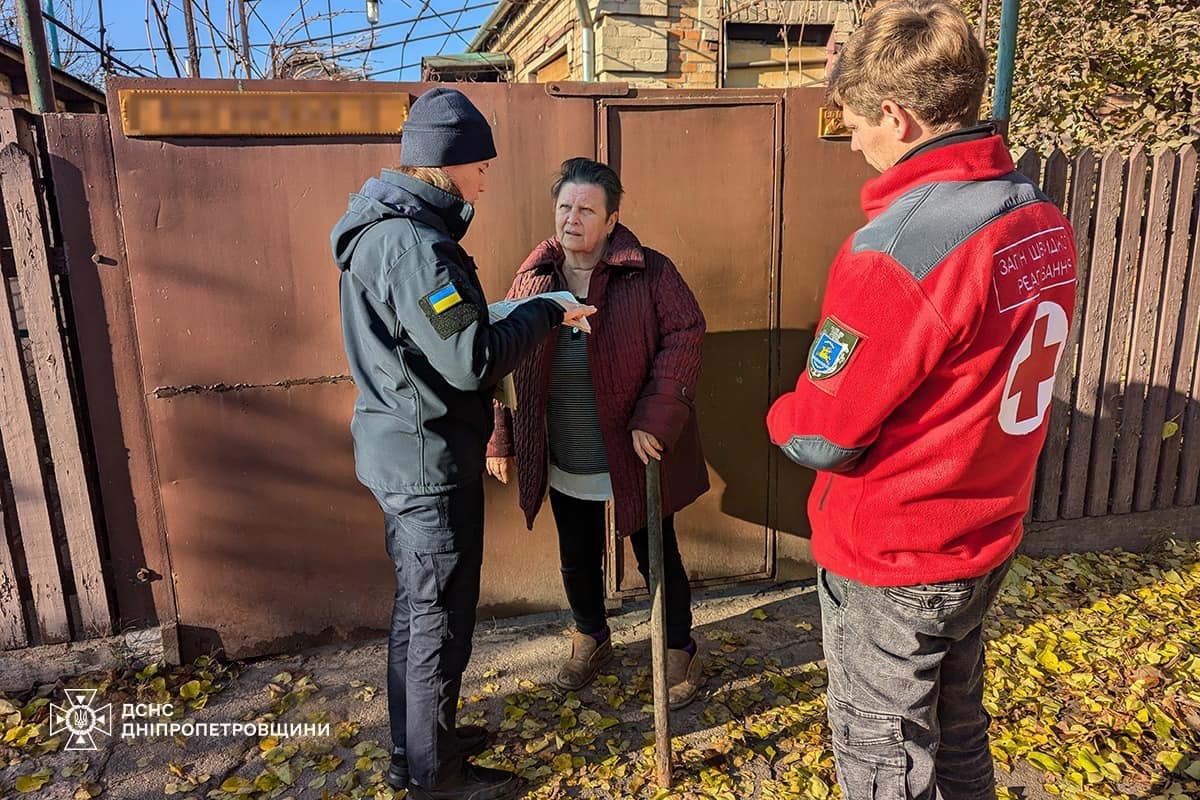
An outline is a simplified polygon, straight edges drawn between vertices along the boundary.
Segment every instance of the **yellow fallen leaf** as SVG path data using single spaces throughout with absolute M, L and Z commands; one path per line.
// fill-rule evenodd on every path
M 42 771 L 26 775 L 20 776 L 16 779 L 16 788 L 19 793 L 29 793 L 40 790 L 50 780 L 51 774 L 49 770 L 42 770 Z

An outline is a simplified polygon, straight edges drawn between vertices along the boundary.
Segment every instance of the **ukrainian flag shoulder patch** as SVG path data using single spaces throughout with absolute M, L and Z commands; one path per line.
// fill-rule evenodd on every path
M 428 301 L 434 313 L 441 314 L 456 305 L 462 302 L 462 297 L 452 283 L 437 290 L 428 296 Z
M 434 329 L 442 339 L 446 339 L 470 326 L 481 318 L 480 310 L 473 304 L 465 300 L 452 282 L 421 298 L 420 306 Z

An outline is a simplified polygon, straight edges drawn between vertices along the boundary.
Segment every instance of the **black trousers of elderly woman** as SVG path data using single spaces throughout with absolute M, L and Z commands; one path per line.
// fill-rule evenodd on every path
M 549 497 L 558 532 L 561 568 L 566 595 L 579 632 L 591 634 L 599 633 L 607 627 L 603 570 L 606 531 L 604 502 L 578 499 L 550 488 Z M 666 631 L 668 648 L 683 649 L 690 645 L 692 623 L 690 587 L 680 554 L 674 526 L 674 514 L 663 518 L 664 591 L 666 605 Z M 630 536 L 639 571 L 649 586 L 648 530 L 643 528 Z

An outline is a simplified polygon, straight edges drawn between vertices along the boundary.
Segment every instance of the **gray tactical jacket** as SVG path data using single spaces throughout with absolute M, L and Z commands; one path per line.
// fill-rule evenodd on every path
M 502 322 L 489 324 L 485 298 L 472 260 L 458 243 L 474 216 L 471 204 L 402 173 L 385 169 L 379 179 L 370 178 L 359 192 L 350 196 L 349 208 L 331 232 L 332 253 L 341 272 L 340 296 L 344 346 L 358 393 L 352 426 L 358 480 L 373 490 L 409 494 L 436 494 L 481 479 L 485 466 L 485 449 L 493 427 L 492 391 L 497 382 L 562 321 L 563 311 L 554 303 L 541 300 L 523 304 Z

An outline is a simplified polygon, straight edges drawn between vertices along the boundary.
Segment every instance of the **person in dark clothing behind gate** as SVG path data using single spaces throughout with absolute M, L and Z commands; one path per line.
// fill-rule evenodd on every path
M 385 514 L 386 546 L 397 576 L 388 658 L 388 703 L 394 752 L 386 781 L 395 788 L 409 788 L 409 797 L 493 800 L 515 796 L 519 787 L 515 774 L 473 766 L 465 758 L 486 748 L 486 730 L 454 727 L 462 676 L 469 658 L 480 586 L 483 528 L 485 449 L 493 428 L 492 396 L 495 385 L 560 323 L 576 324 L 595 309 L 540 299 L 523 304 L 502 321 L 491 324 L 474 263 L 459 244 L 474 214 L 472 203 L 483 192 L 489 162 L 496 154 L 490 127 L 480 112 L 458 91 L 438 87 L 414 102 L 401 139 L 401 168 L 367 180 L 331 233 L 332 252 L 341 271 L 340 290 L 344 345 L 359 393 L 352 422 L 357 478 L 373 492 Z
M 994 800 L 996 793 L 983 699 L 983 624 L 1019 543 L 1040 449 L 1045 439 L 1057 365 L 1065 352 L 1076 288 L 1074 239 L 1069 224 L 1054 204 L 1017 170 L 1002 138 L 977 122 L 986 76 L 987 58 L 959 9 L 947 0 L 894 0 L 873 10 L 843 48 L 830 85 L 852 135 L 851 146 L 882 174 L 862 187 L 862 206 L 869 221 L 845 243 L 832 264 L 814 342 L 795 390 L 776 401 L 767 419 L 771 440 L 796 462 L 819 471 L 808 505 L 828 673 L 827 708 L 839 781 L 846 800 Z
M 488 473 L 505 483 L 514 471 L 518 475 L 520 503 L 530 529 L 547 493 L 558 533 L 562 579 L 576 626 L 570 653 L 555 681 L 563 690 L 576 691 L 590 684 L 613 653 L 604 600 L 605 501 L 612 501 L 619 533 L 630 537 L 640 572 L 649 580 L 645 466 L 651 458 L 661 461 L 663 555 L 669 702 L 674 709 L 691 703 L 702 685 L 702 663 L 692 636 L 691 594 L 675 531 L 674 516 L 710 487 L 694 405 L 702 363 L 706 320 L 694 296 L 670 258 L 641 244 L 632 231 L 618 222 L 622 185 L 612 167 L 584 158 L 566 160 L 553 187 L 556 236 L 538 245 L 516 273 L 508 297 L 527 297 L 551 290 L 568 290 L 599 309 L 592 336 L 564 328 L 519 367 L 514 379 L 518 398 L 515 412 L 497 405 L 496 429 L 488 449 Z

